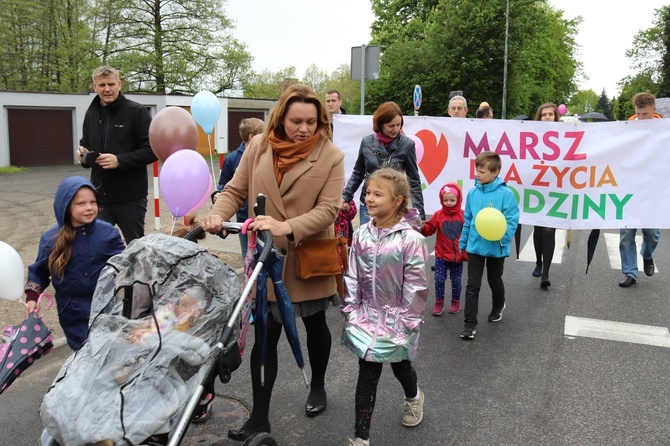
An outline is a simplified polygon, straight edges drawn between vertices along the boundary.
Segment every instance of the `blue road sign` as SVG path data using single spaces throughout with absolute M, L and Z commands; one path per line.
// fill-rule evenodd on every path
M 419 85 L 415 85 L 413 96 L 413 102 L 415 111 L 417 111 L 420 109 L 422 101 L 422 94 L 421 89 Z

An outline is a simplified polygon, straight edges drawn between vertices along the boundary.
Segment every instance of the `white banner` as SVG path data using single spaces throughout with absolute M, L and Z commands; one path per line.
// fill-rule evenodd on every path
M 409 136 L 414 135 L 422 141 L 423 147 L 417 146 L 417 157 L 422 182 L 426 214 L 431 214 L 440 208 L 439 188 L 447 182 L 459 182 L 465 195 L 474 184 L 474 158 L 484 150 L 494 151 L 502 157 L 502 168 L 500 176 L 515 193 L 521 212 L 520 223 L 565 229 L 622 228 L 670 228 L 670 195 L 666 179 L 670 178 L 670 119 L 589 123 L 556 123 L 509 120 L 462 119 L 416 116 L 405 116 L 403 131 Z M 334 143 L 345 152 L 345 171 L 348 176 L 353 170 L 362 137 L 372 133 L 372 116 L 338 115 L 334 122 Z

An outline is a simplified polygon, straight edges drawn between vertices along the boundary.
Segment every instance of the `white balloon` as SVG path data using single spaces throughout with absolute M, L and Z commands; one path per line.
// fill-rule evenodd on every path
M 25 275 L 24 265 L 21 258 L 17 251 L 7 243 L 0 241 L 0 298 L 11 301 L 17 301 L 24 295 Z

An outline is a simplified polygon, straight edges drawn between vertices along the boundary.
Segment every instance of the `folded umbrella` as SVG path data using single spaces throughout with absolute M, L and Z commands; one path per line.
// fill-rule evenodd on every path
M 237 340 L 241 355 L 244 353 L 249 326 L 251 319 L 253 303 L 253 299 L 251 293 L 248 293 L 244 302 L 241 313 L 241 318 L 240 329 Z M 253 280 L 252 278 L 256 263 L 256 237 L 254 231 L 248 231 L 248 243 L 246 255 L 244 260 L 245 276 L 244 289 L 246 289 L 249 281 Z M 243 233 L 247 233 L 247 225 L 254 220 L 248 219 L 243 226 Z
M 519 257 L 520 251 L 521 231 L 522 225 L 518 223 L 515 233 L 514 238 L 515 238 L 516 258 L 518 261 Z
M 261 384 L 264 385 L 264 365 L 266 357 L 267 341 L 267 332 L 266 328 L 268 307 L 267 298 L 267 277 L 272 280 L 275 296 L 285 332 L 298 366 L 301 370 L 307 387 L 309 383 L 304 368 L 304 362 L 292 304 L 285 286 L 282 280 L 282 275 L 285 258 L 274 248 L 263 264 L 263 268 L 257 279 L 256 308 L 254 315 L 256 340 L 259 344 L 259 352 L 261 367 Z
M 593 229 L 591 232 L 587 241 L 587 260 L 586 275 L 588 272 L 589 266 L 593 258 L 598 241 L 600 233 L 600 229 Z
M 7 325 L 4 328 L 2 343 L 0 347 L 0 395 L 4 392 L 22 372 L 32 365 L 36 360 L 49 353 L 53 348 L 53 340 L 51 332 L 44 323 L 41 317 L 36 311 L 31 311 L 23 322 L 15 326 Z

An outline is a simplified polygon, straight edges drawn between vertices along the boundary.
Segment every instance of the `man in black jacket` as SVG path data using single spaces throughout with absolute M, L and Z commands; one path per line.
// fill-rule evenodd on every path
M 157 160 L 151 149 L 148 135 L 151 117 L 147 109 L 141 105 L 126 98 L 121 92 L 121 81 L 117 70 L 108 66 L 102 66 L 95 69 L 92 76 L 94 92 L 97 94 L 86 113 L 83 125 L 83 133 L 78 151 L 78 159 L 83 167 L 92 169 L 90 178 L 98 193 L 100 218 L 119 227 L 127 244 L 144 235 L 144 227 L 147 205 L 148 184 L 147 165 Z

